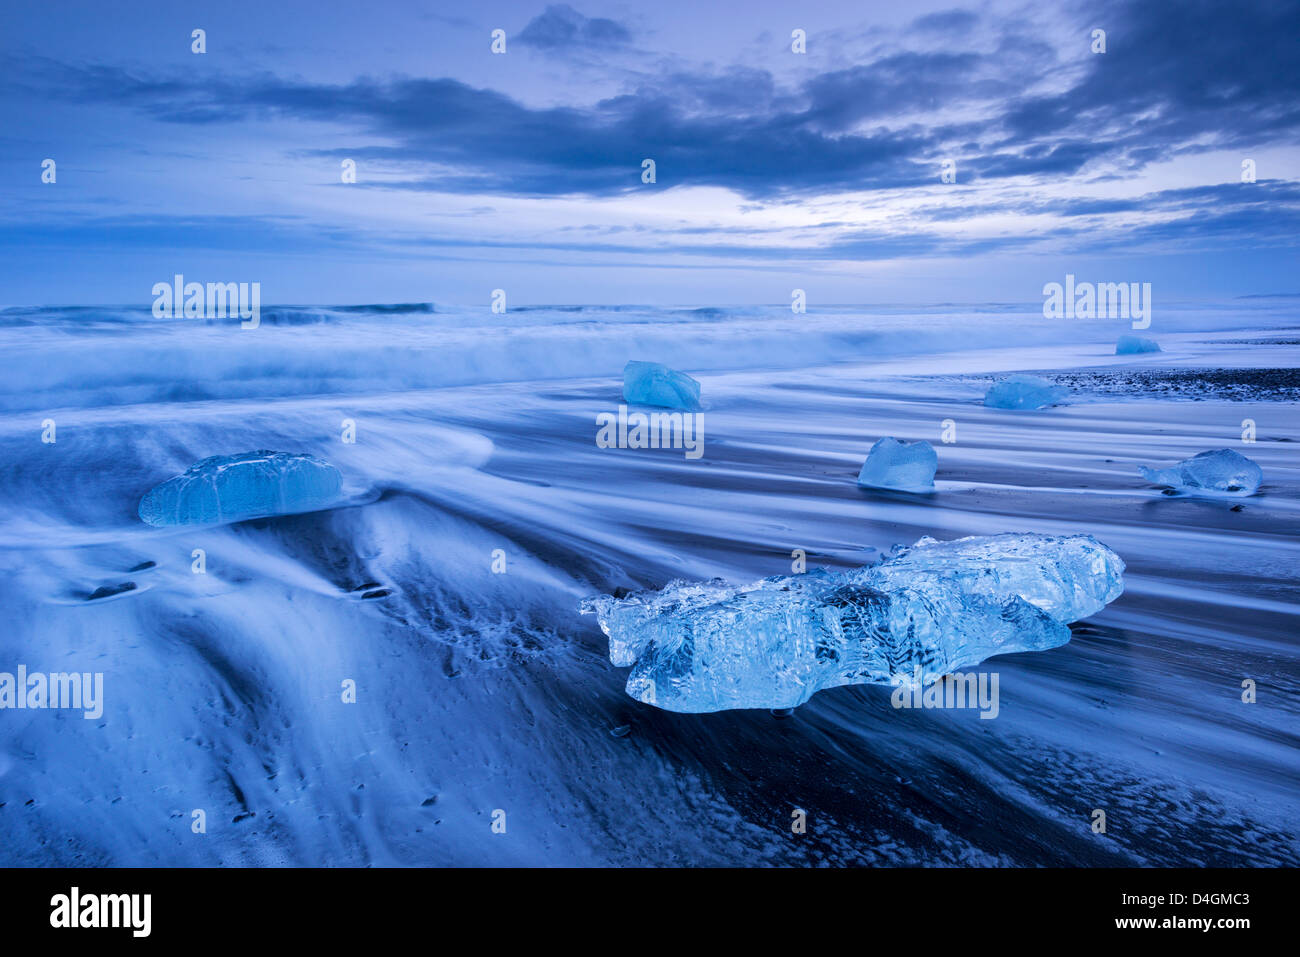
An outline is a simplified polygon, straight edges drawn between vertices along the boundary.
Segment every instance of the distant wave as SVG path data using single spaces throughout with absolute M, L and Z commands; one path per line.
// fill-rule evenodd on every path
M 345 313 L 402 314 L 432 314 L 436 312 L 434 302 L 419 302 L 417 303 L 403 303 L 339 306 L 331 307 L 336 311 Z
M 240 329 L 240 319 L 155 318 L 148 307 L 11 307 L 0 312 L 0 411 L 223 399 L 390 393 L 454 386 L 619 376 L 629 357 L 660 361 L 693 373 L 793 368 L 1011 347 L 1109 345 L 1129 326 L 1124 320 L 1046 320 L 1025 305 L 987 304 L 942 310 L 925 307 L 826 307 L 795 315 L 787 307 L 525 307 L 494 315 L 488 308 L 435 310 L 432 302 L 341 306 L 276 306 L 262 309 L 259 329 Z M 1261 303 L 1159 310 L 1151 334 L 1278 328 L 1296 322 L 1293 306 Z

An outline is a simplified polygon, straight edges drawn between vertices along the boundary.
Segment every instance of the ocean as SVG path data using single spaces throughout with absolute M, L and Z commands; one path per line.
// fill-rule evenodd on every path
M 1155 354 L 1114 356 L 1126 320 L 1043 319 L 1041 303 L 813 308 L 604 306 L 467 309 L 434 304 L 264 307 L 255 330 L 231 320 L 155 318 L 148 307 L 0 308 L 0 671 L 102 673 L 102 714 L 32 708 L 0 712 L 0 865 L 1295 865 L 1300 854 L 1300 458 L 1300 299 L 1266 298 L 1154 305 Z M 1124 593 L 1054 650 L 992 658 L 979 667 L 1000 677 L 996 720 L 969 709 L 896 709 L 886 685 L 826 689 L 788 715 L 753 710 L 677 715 L 629 699 L 597 624 L 577 611 L 584 597 L 716 576 L 738 584 L 807 567 L 847 568 L 880 560 L 896 544 L 1006 531 L 1096 535 L 1127 563 Z M 145 492 L 203 458 L 258 449 L 310 453 L 343 472 L 345 500 L 331 509 L 209 527 L 149 528 L 136 513 Z M 597 417 L 618 411 L 627 360 L 660 361 L 701 381 L 701 451 L 600 447 Z M 1265 472 L 1260 494 L 1236 500 L 1161 494 L 1137 473 L 1219 447 L 1249 455 Z M 939 455 L 931 494 L 865 491 L 854 482 L 869 447 L 884 435 L 931 441 Z M 1037 373 L 1072 390 L 1066 404 L 1029 413 L 983 407 L 984 389 L 1009 371 Z

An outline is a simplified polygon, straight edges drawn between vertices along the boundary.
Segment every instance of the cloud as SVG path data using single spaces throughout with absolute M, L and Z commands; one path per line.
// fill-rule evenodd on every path
M 975 12 L 959 9 L 952 9 L 922 16 L 913 21 L 909 29 L 913 31 L 949 34 L 970 31 L 979 21 L 979 16 Z
M 44 221 L 21 220 L 0 225 L 0 248 L 11 250 L 223 250 L 270 255 L 288 250 L 400 259 L 460 261 L 514 255 L 521 261 L 549 257 L 557 263 L 580 261 L 599 265 L 650 264 L 667 255 L 677 267 L 741 262 L 774 263 L 870 262 L 904 258 L 964 258 L 982 255 L 1068 250 L 1071 255 L 1163 253 L 1252 253 L 1293 248 L 1300 229 L 1300 182 L 1262 181 L 1256 184 L 1225 184 L 1158 191 L 1125 199 L 1025 199 L 1020 196 L 978 204 L 959 203 L 916 207 L 904 218 L 869 227 L 840 220 L 793 227 L 594 224 L 555 228 L 525 238 L 486 226 L 467 236 L 463 231 L 429 232 L 422 228 L 393 229 L 386 225 L 327 226 L 296 216 L 126 215 Z M 989 234 L 948 228 L 964 218 L 1005 215 L 1056 216 L 1049 226 Z
M 631 35 L 628 29 L 616 21 L 605 18 L 588 18 L 567 4 L 548 6 L 543 13 L 531 20 L 518 35 L 516 42 L 528 46 L 550 50 L 588 46 L 621 46 L 631 42 Z
M 1300 61 L 1293 38 L 1300 33 L 1300 5 L 1240 4 L 1233 7 L 1188 0 L 1175 16 L 1146 3 L 1111 4 L 1094 18 L 1108 29 L 1108 53 L 1090 54 L 1087 29 L 1079 29 L 1077 46 L 1048 55 L 1049 46 L 1011 42 L 1025 27 L 1016 18 L 984 19 L 996 42 L 960 53 L 888 47 L 868 61 L 785 84 L 757 65 L 718 70 L 679 69 L 641 78 L 626 92 L 593 103 L 534 108 L 502 93 L 449 78 L 360 79 L 338 85 L 266 75 L 237 77 L 149 76 L 115 67 L 25 64 L 10 73 L 43 85 L 46 96 L 126 106 L 164 123 L 202 125 L 285 118 L 338 123 L 371 145 L 345 143 L 316 152 L 391 161 L 415 170 L 399 188 L 520 195 L 607 195 L 639 189 L 642 159 L 655 159 L 659 189 L 682 184 L 726 187 L 754 200 L 932 184 L 942 159 L 956 159 L 963 184 L 1025 176 L 1059 180 L 1085 172 L 1129 172 L 1177 155 L 1266 143 L 1294 144 L 1300 134 Z M 542 48 L 625 41 L 629 31 L 613 21 L 586 17 L 567 6 L 552 6 L 525 27 L 518 40 Z M 923 17 L 902 34 L 964 28 L 974 22 L 958 10 Z
M 1047 95 L 1026 95 L 1012 102 L 1004 118 L 1010 138 L 1085 135 L 1108 142 L 1116 149 L 1149 145 L 1168 149 L 1204 136 L 1213 138 L 1216 147 L 1245 144 L 1257 137 L 1285 136 L 1293 143 L 1300 126 L 1300 51 L 1294 39 L 1300 35 L 1300 5 L 1254 1 L 1229 6 L 1210 0 L 1186 0 L 1174 10 L 1156 3 L 1112 3 L 1095 12 L 1091 21 L 1107 32 L 1107 53 L 1089 56 L 1086 74 L 1066 91 Z

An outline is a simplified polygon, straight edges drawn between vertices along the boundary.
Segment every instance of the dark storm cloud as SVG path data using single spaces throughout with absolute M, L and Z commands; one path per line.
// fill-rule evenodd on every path
M 724 186 L 756 199 L 934 183 L 942 158 L 956 159 L 961 183 L 1021 176 L 1058 179 L 1083 172 L 1131 171 L 1184 152 L 1295 142 L 1300 128 L 1300 4 L 1190 2 L 1173 7 L 1149 3 L 1116 4 L 1091 16 L 1109 35 L 1106 54 L 1089 54 L 1087 30 L 1080 29 L 1078 51 L 1061 62 L 1012 19 L 979 21 L 1001 39 L 983 52 L 962 49 L 955 35 L 944 41 L 949 53 L 893 48 L 867 63 L 817 74 L 787 89 L 758 64 L 721 72 L 668 72 L 600 102 L 560 107 L 531 107 L 501 93 L 449 79 L 394 78 L 329 85 L 265 75 L 237 78 L 153 77 L 118 68 L 26 64 L 24 83 L 41 85 L 45 96 L 128 106 L 169 124 L 220 124 L 262 117 L 329 121 L 354 132 L 336 137 L 341 146 L 317 153 L 405 162 L 426 169 L 397 188 L 529 195 L 610 194 L 639 188 L 642 159 L 655 159 L 659 189 L 683 184 Z M 525 27 L 518 40 L 539 47 L 623 42 L 628 30 L 613 21 L 588 18 L 567 6 L 552 6 Z M 967 31 L 976 15 L 952 11 L 923 17 L 899 38 Z M 1050 96 L 1027 92 L 1045 80 L 1064 88 Z M 384 144 L 361 147 L 347 141 L 363 139 Z
M 1263 2 L 1225 4 L 1211 0 L 1189 0 L 1180 4 L 1142 3 L 1113 4 L 1091 19 L 1107 33 L 1107 53 L 1091 57 L 1088 71 L 1078 83 L 1059 95 L 1023 97 L 1010 103 L 1004 117 L 1008 144 L 1029 138 L 1084 136 L 1098 138 L 1098 130 L 1128 123 L 1128 129 L 1101 137 L 1118 150 L 1147 144 L 1159 149 L 1172 149 L 1200 135 L 1212 135 L 1219 145 L 1239 145 L 1259 136 L 1295 138 L 1300 117 L 1300 4 Z

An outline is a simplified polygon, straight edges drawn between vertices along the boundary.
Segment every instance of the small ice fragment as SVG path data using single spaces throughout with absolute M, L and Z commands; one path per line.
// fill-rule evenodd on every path
M 1070 639 L 1067 623 L 1095 613 L 1121 594 L 1124 563 L 1114 552 L 1090 536 L 1003 534 L 941 542 L 926 538 L 879 565 L 843 572 L 820 571 L 763 580 L 741 588 L 719 581 L 700 583 L 674 581 L 659 592 L 589 598 L 581 604 L 583 613 L 594 613 L 610 641 L 611 662 L 632 668 L 625 688 L 631 697 L 667 710 L 694 713 L 744 708 L 795 708 L 821 689 L 849 684 L 910 682 L 918 671 L 933 678 L 976 664 L 993 655 L 1058 647 Z
M 1190 492 L 1204 491 L 1246 496 L 1255 494 L 1263 480 L 1262 469 L 1254 461 L 1230 449 L 1202 452 L 1169 468 L 1157 470 L 1146 466 L 1138 466 L 1142 477 L 1152 484 Z
M 937 466 L 937 454 L 928 441 L 905 442 L 891 437 L 883 437 L 872 446 L 857 478 L 857 484 L 866 487 L 894 489 L 906 491 L 920 491 L 933 489 L 933 481 Z
M 658 363 L 632 360 L 625 365 L 623 395 L 626 402 L 694 411 L 699 405 L 700 383 L 690 376 Z
M 232 455 L 208 457 L 152 489 L 141 500 L 138 511 L 141 519 L 149 525 L 164 526 L 224 523 L 256 517 L 312 511 L 333 504 L 341 495 L 342 476 L 334 466 L 308 455 L 261 450 Z
M 1021 374 L 1014 374 L 992 385 L 987 391 L 983 403 L 986 407 L 1015 410 L 1031 410 L 1040 409 L 1058 402 L 1068 396 L 1069 390 L 1040 377 Z
M 1121 335 L 1117 342 L 1115 351 L 1115 355 L 1123 355 L 1160 352 L 1162 351 L 1158 343 L 1153 339 L 1129 335 Z

